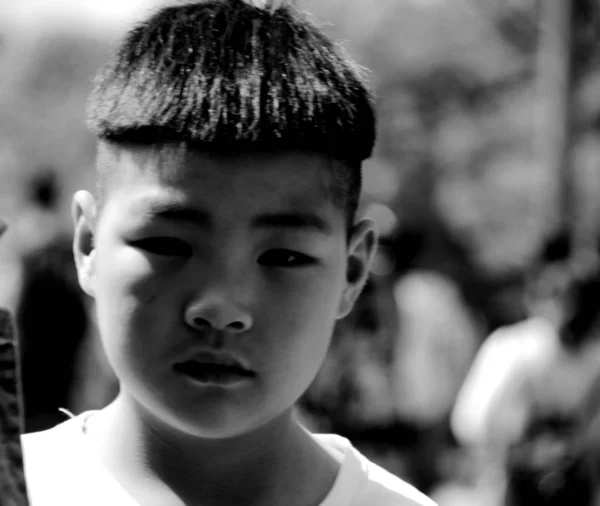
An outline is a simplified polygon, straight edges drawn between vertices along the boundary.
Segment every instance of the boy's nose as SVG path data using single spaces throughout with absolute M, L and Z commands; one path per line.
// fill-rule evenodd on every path
M 199 301 L 189 305 L 185 313 L 185 318 L 186 324 L 195 329 L 200 331 L 213 330 L 237 334 L 249 330 L 252 326 L 253 320 L 251 315 L 248 311 L 234 305 L 230 304 L 205 301 Z

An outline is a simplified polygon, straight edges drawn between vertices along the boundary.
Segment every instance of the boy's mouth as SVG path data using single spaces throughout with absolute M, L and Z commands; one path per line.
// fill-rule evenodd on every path
M 185 361 L 177 363 L 173 366 L 175 371 L 188 377 L 197 382 L 204 384 L 225 385 L 229 385 L 249 379 L 255 376 L 254 372 L 244 367 L 238 362 L 228 357 L 209 354 L 202 354 Z

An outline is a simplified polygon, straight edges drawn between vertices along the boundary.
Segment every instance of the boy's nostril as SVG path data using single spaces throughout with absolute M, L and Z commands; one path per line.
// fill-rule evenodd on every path
M 213 328 L 223 330 L 227 329 L 238 332 L 245 330 L 247 326 L 243 321 L 237 320 L 232 321 L 227 324 L 223 326 L 217 322 L 199 316 L 195 316 L 192 321 L 194 327 L 205 330 Z
M 212 326 L 210 322 L 208 320 L 201 317 L 195 317 L 193 320 L 194 325 L 198 327 L 205 328 L 209 328 Z
M 232 329 L 237 331 L 244 330 L 245 326 L 242 322 L 238 321 L 233 321 L 235 322 L 231 322 L 228 326 Z

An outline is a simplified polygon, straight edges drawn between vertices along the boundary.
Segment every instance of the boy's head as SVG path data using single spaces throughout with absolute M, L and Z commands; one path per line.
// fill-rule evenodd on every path
M 304 15 L 285 1 L 259 8 L 241 0 L 215 0 L 165 8 L 130 32 L 109 63 L 99 74 L 89 102 L 89 127 L 99 138 L 119 144 L 161 144 L 167 142 L 183 142 L 200 150 L 221 152 L 302 150 L 324 154 L 332 158 L 336 187 L 336 203 L 342 206 L 352 224 L 360 193 L 361 178 L 360 163 L 371 154 L 375 135 L 375 123 L 372 97 L 357 66 Z M 109 175 L 98 167 L 98 194 L 103 197 Z
M 223 0 L 167 8 L 130 33 L 114 59 L 101 74 L 91 100 L 90 125 L 100 138 L 98 161 L 100 195 L 78 192 L 74 198 L 75 250 L 81 287 L 96 299 L 97 321 L 107 355 L 121 383 L 121 399 L 129 399 L 152 419 L 199 437 L 220 438 L 247 433 L 285 415 L 311 382 L 325 357 L 335 321 L 348 313 L 366 281 L 377 240 L 370 220 L 353 221 L 360 187 L 360 162 L 370 154 L 375 133 L 371 98 L 354 68 L 326 38 L 291 7 L 257 9 L 239 0 Z

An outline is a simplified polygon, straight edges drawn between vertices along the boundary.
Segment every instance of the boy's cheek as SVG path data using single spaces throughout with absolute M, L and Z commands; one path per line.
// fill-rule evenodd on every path
M 115 352 L 127 354 L 127 349 L 148 352 L 148 342 L 152 340 L 152 336 L 162 336 L 173 326 L 170 320 L 168 311 L 159 311 L 142 303 L 139 298 L 130 294 L 122 297 L 102 300 L 97 304 L 98 316 L 98 321 L 101 330 L 101 334 L 109 340 L 111 349 Z
M 97 280 L 96 303 L 104 309 L 104 315 L 108 322 L 114 322 L 119 325 L 130 325 L 137 327 L 147 322 L 154 321 L 160 315 L 161 322 L 168 320 L 168 315 L 174 312 L 179 299 L 176 287 L 178 279 L 174 276 L 162 275 L 157 274 L 144 257 L 126 252 L 98 265 L 96 273 Z
M 137 285 L 141 285 L 147 282 L 155 276 L 155 270 L 147 258 L 132 248 L 124 246 L 116 248 L 103 250 L 99 250 L 95 267 L 96 275 L 99 283 L 103 285 L 104 289 L 110 293 L 112 291 L 115 295 L 122 291 L 133 289 Z
M 321 297 L 325 299 L 330 298 L 333 293 L 341 292 L 342 287 L 345 283 L 345 274 L 340 262 L 339 264 L 330 259 L 321 259 L 317 265 L 304 268 L 283 269 L 278 275 L 277 280 L 273 282 L 272 286 L 284 297 L 289 295 L 299 297 L 309 297 L 314 300 L 315 297 Z

